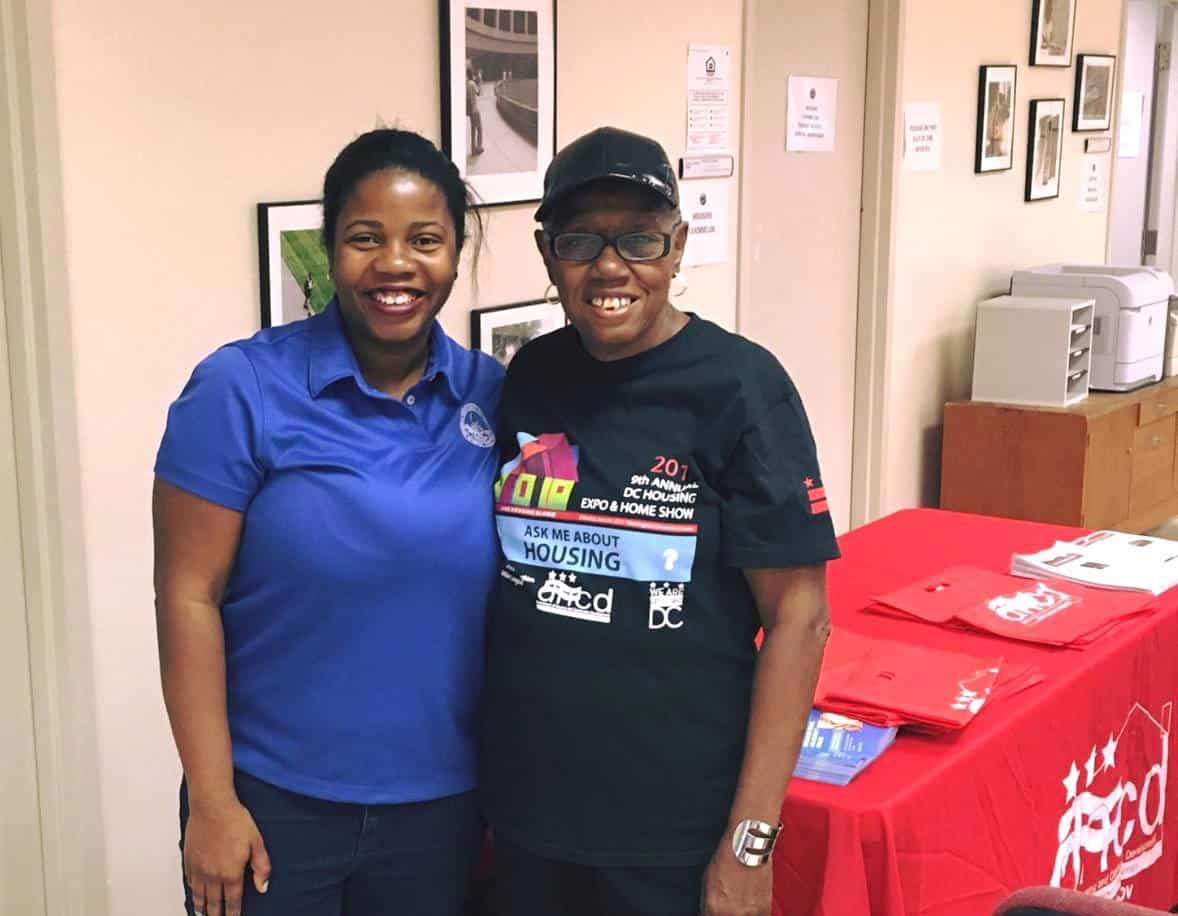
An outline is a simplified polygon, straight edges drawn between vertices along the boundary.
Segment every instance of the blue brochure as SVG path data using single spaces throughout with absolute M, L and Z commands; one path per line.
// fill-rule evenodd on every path
M 797 766 L 794 775 L 806 779 L 840 785 L 846 785 L 891 746 L 897 732 L 897 728 L 870 725 L 851 718 L 814 709 L 810 713 Z

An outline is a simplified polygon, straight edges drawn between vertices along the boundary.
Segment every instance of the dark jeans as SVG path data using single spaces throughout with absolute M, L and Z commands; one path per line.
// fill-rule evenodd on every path
M 289 792 L 238 771 L 234 779 L 238 797 L 253 817 L 265 843 L 273 867 L 267 894 L 257 894 L 247 868 L 242 916 L 453 916 L 461 912 L 481 828 L 474 792 L 422 802 L 390 805 L 367 805 L 331 802 Z M 188 814 L 187 787 L 182 784 L 180 792 L 181 851 Z M 191 893 L 185 885 L 185 907 L 189 916 L 194 914 Z
M 497 835 L 495 839 L 494 860 L 497 916 L 698 916 L 704 865 L 680 867 L 594 867 L 546 859 L 519 848 Z
M 484 149 L 483 140 L 483 132 L 481 120 L 481 114 L 477 110 L 470 115 L 471 129 L 471 153 L 479 153 Z

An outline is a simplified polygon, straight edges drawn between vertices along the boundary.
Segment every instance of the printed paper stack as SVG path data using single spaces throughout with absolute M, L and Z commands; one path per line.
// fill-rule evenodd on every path
M 1100 590 L 1057 580 L 1046 582 L 1008 576 L 986 570 L 963 566 L 953 567 L 897 591 L 875 597 L 867 610 L 947 626 L 985 632 L 996 636 L 1055 647 L 1084 648 L 1128 619 L 1157 607 L 1151 598 L 1138 592 Z
M 1043 680 L 1036 667 L 1027 665 L 1003 665 L 1001 658 L 986 659 L 891 641 L 873 639 L 842 629 L 834 631 L 827 645 L 814 703 L 817 708 L 885 727 L 907 727 L 936 734 L 963 728 L 978 714 L 986 702 L 1014 693 Z
M 1057 542 L 1052 548 L 1033 554 L 1016 554 L 1012 556 L 1011 571 L 1014 575 L 1033 578 L 1059 578 L 1105 589 L 1139 591 L 1159 595 L 1178 584 L 1178 542 L 1138 535 L 1109 531 L 1097 531 L 1071 542 Z
M 896 735 L 897 728 L 875 726 L 850 718 L 814 709 L 810 714 L 794 775 L 801 778 L 838 785 L 846 785 L 890 747 Z

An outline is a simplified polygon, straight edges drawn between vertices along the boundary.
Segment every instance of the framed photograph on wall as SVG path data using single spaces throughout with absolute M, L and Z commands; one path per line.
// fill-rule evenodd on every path
M 1062 156 L 1065 99 L 1035 99 L 1031 100 L 1028 133 L 1025 200 L 1029 202 L 1059 197 Z
M 560 302 L 552 303 L 546 299 L 471 310 L 471 348 L 489 354 L 506 367 L 523 345 L 536 338 L 565 325 L 565 315 Z
M 1032 0 L 1030 62 L 1031 66 L 1071 67 L 1076 0 Z
M 555 150 L 556 46 L 556 0 L 510 0 L 508 8 L 485 6 L 478 0 L 440 0 L 442 147 L 473 187 L 482 205 L 509 204 L 540 200 L 542 179 Z
M 1073 131 L 1098 131 L 1109 130 L 1111 125 L 1112 102 L 1115 84 L 1116 56 L 1101 54 L 1078 54 L 1077 59 L 1073 105 Z
M 1017 67 L 1011 65 L 984 65 L 979 68 L 978 108 L 975 153 L 975 173 L 984 173 L 1010 170 L 1013 166 L 1014 117 L 1016 96 Z
M 322 206 L 319 201 L 263 202 L 257 205 L 260 286 L 261 290 L 261 327 L 272 327 L 304 318 L 322 311 L 334 294 L 334 287 L 330 276 L 327 253 L 321 241 Z

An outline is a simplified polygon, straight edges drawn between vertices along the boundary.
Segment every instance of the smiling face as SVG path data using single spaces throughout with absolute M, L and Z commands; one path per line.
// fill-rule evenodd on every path
M 332 268 L 341 313 L 354 349 L 362 360 L 383 351 L 414 352 L 427 346 L 431 323 L 447 299 L 457 275 L 457 245 L 455 228 L 443 193 L 433 182 L 413 172 L 386 169 L 368 174 L 354 186 L 336 221 Z
M 649 231 L 672 234 L 671 251 L 657 260 L 639 262 L 623 260 L 612 245 L 606 245 L 595 260 L 586 262 L 564 261 L 553 256 L 546 232 L 537 232 L 536 238 L 552 281 L 558 288 L 566 314 L 579 333 L 585 349 L 598 360 L 611 361 L 635 355 L 663 343 L 684 326 L 687 316 L 672 307 L 668 299 L 671 280 L 679 268 L 687 235 L 687 224 L 679 223 L 676 211 L 652 207 L 651 194 L 635 186 L 606 181 L 586 186 L 562 203 L 549 232 L 553 235 L 565 232 L 594 233 L 608 239 L 627 233 Z

